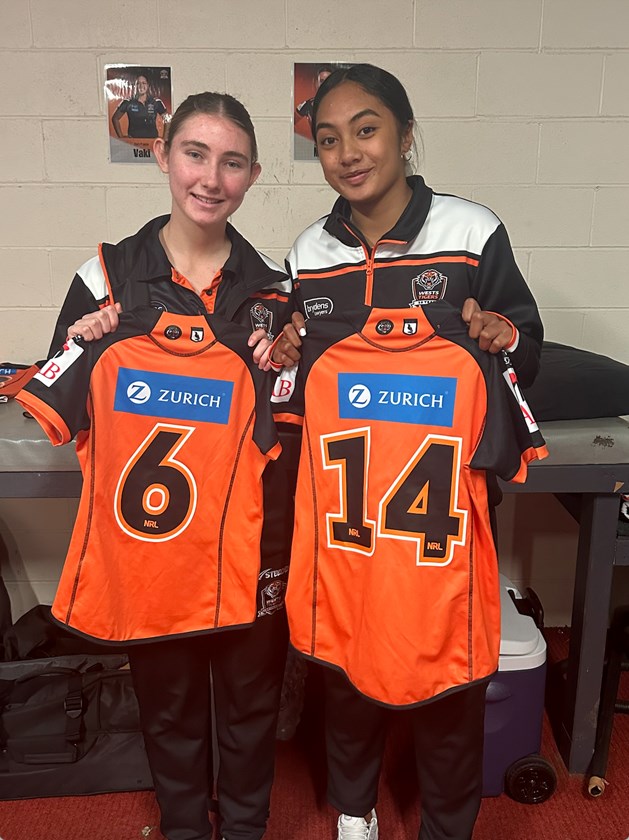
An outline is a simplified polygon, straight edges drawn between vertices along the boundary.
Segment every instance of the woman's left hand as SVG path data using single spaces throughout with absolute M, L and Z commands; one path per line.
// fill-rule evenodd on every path
M 468 334 L 472 338 L 478 340 L 480 348 L 494 354 L 507 347 L 513 342 L 513 328 L 510 322 L 505 320 L 494 313 L 482 310 L 475 298 L 467 298 L 462 309 L 462 318 L 469 326 Z
M 248 341 L 248 345 L 253 348 L 253 360 L 261 370 L 267 371 L 271 369 L 269 355 L 269 350 L 273 343 L 268 337 L 267 333 L 263 328 L 259 328 L 250 335 Z

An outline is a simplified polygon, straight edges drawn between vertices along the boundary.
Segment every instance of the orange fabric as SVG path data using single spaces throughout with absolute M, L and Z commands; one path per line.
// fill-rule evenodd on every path
M 201 293 L 197 292 L 187 278 L 173 267 L 172 270 L 172 280 L 179 285 L 189 289 L 199 296 L 208 314 L 213 314 L 215 310 L 216 298 L 219 286 L 223 278 L 222 269 L 218 269 L 210 285 L 204 288 Z
M 299 273 L 300 280 L 307 279 L 312 279 L 341 276 L 341 275 L 355 272 L 360 266 L 353 265 L 340 269 L 336 269 L 328 271 L 322 270 L 312 271 L 304 270 Z M 442 256 L 438 259 L 440 263 L 461 263 L 474 266 L 478 266 L 480 260 L 465 256 Z M 423 259 L 396 260 L 395 266 L 409 266 L 434 265 L 435 258 Z M 376 260 L 374 263 L 374 270 L 380 267 L 385 268 L 390 268 L 390 263 L 383 262 L 379 264 Z
M 39 370 L 38 365 L 32 365 L 26 368 L 16 368 L 9 363 L 4 363 L 1 367 L 9 371 L 15 370 L 15 373 L 0 373 L 0 397 L 5 398 L 5 401 L 14 397 L 30 380 Z
M 110 641 L 129 641 L 196 632 L 250 623 L 255 619 L 262 517 L 262 473 L 269 460 L 277 458 L 281 449 L 276 442 L 265 455 L 254 441 L 256 390 L 244 359 L 216 340 L 203 316 L 175 316 L 167 312 L 161 315 L 162 335 L 134 335 L 113 341 L 81 377 L 89 376 L 88 414 L 92 419 L 90 429 L 78 432 L 76 447 L 84 482 L 76 523 L 52 610 L 56 619 L 87 635 Z M 141 398 L 127 408 L 118 407 L 121 394 L 118 377 L 128 369 L 134 382 L 122 391 L 136 393 L 149 381 L 158 406 L 174 393 L 163 389 L 159 403 L 157 385 L 176 387 L 189 381 L 193 394 L 220 393 L 229 406 L 226 423 L 191 417 L 140 413 Z M 57 407 L 48 404 L 57 388 L 65 389 L 69 415 L 80 396 L 72 374 L 88 355 L 69 366 L 51 387 L 32 380 L 37 392 L 21 391 L 18 401 L 34 415 L 55 445 L 67 442 L 72 434 Z M 166 326 L 182 329 L 177 343 L 163 337 Z M 196 326 L 205 331 L 202 344 L 187 337 Z M 274 426 L 270 409 L 261 422 Z M 207 382 L 217 382 L 213 393 Z M 63 357 L 54 360 L 63 367 Z
M 363 330 L 331 345 L 306 370 L 303 440 L 296 495 L 296 518 L 287 601 L 292 644 L 303 654 L 342 669 L 359 692 L 388 706 L 410 706 L 491 675 L 498 667 L 500 612 L 497 558 L 490 525 L 485 470 L 470 466 L 481 447 L 491 400 L 485 373 L 468 349 L 433 332 L 425 311 L 417 310 L 418 333 L 404 334 L 405 310 L 374 310 Z M 527 461 L 544 456 L 546 447 L 521 449 L 510 426 L 510 396 L 499 373 L 491 378 L 499 406 L 492 417 L 492 429 L 504 430 L 504 446 L 484 446 L 481 456 L 513 474 L 512 481 L 524 481 Z M 452 398 L 452 419 L 434 410 L 432 422 L 414 422 L 396 411 L 401 402 L 388 403 L 386 418 L 378 414 L 384 399 L 398 400 L 394 393 L 380 390 L 394 376 L 423 384 L 428 393 L 408 394 L 408 405 L 428 406 L 433 393 L 445 404 Z M 345 393 L 341 379 L 349 373 L 351 390 Z M 345 408 L 345 395 L 353 392 L 355 401 Z M 378 333 L 383 323 L 392 325 L 386 336 Z

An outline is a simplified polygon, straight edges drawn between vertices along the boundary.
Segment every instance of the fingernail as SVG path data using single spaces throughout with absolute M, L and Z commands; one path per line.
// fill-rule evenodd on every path
M 302 337 L 306 336 L 306 331 L 305 327 L 303 327 L 299 329 L 299 335 Z

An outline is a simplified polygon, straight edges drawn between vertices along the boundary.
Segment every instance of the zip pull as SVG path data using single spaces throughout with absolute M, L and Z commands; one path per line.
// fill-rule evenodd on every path
M 370 254 L 364 244 L 363 246 L 366 256 L 366 276 L 365 299 L 365 305 L 372 306 L 373 296 L 373 288 L 375 265 L 375 258 L 377 246 L 377 242 Z

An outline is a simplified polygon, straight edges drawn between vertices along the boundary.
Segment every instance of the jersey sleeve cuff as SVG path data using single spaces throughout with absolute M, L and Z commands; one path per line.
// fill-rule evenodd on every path
M 283 364 L 278 364 L 273 361 L 272 356 L 274 350 L 282 336 L 282 332 L 280 332 L 271 345 L 269 351 L 269 363 L 271 368 L 274 372 L 278 373 L 284 368 Z
M 518 345 L 519 341 L 519 332 L 513 323 L 507 318 L 499 313 L 490 310 L 486 310 L 511 326 L 512 332 L 511 337 L 508 345 L 504 349 L 508 352 L 513 352 Z

